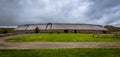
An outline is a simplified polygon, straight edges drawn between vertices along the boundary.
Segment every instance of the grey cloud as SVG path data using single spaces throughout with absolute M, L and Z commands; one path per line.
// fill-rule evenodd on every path
M 0 0 L 0 26 L 13 25 L 31 24 L 36 23 L 46 23 L 50 22 L 57 23 L 86 23 L 91 24 L 108 25 L 119 25 L 120 23 L 120 0 Z
M 92 0 L 93 4 L 88 7 L 90 7 L 88 13 L 87 11 L 87 16 L 89 16 L 91 21 L 93 19 L 98 20 L 96 19 L 101 20 L 100 22 L 103 20 L 104 23 L 104 19 L 106 19 L 106 22 L 103 24 L 111 24 L 111 26 L 113 22 L 120 21 L 119 18 L 120 20 L 119 16 L 120 18 L 119 13 L 120 15 L 120 3 L 119 5 L 120 1 L 120 0 Z M 116 14 L 117 14 L 117 15 L 116 16 Z M 104 17 L 105 17 L 105 18 L 104 18 Z

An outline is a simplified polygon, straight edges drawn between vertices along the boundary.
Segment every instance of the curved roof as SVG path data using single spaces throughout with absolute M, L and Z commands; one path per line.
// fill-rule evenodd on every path
M 107 30 L 107 29 L 100 25 L 84 24 L 79 24 L 65 23 L 44 23 L 40 24 L 30 24 L 18 26 L 15 30 L 35 30 L 36 26 L 37 27 L 41 30 L 53 30 L 51 29 L 56 30 L 66 30 L 64 29 L 73 30 Z

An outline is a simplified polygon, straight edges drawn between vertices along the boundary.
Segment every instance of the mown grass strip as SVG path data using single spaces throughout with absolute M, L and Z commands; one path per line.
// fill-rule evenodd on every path
M 72 33 L 64 34 L 66 33 L 57 34 L 55 33 L 51 34 L 47 33 L 44 33 L 40 34 L 32 34 L 25 36 L 16 37 L 16 38 L 7 39 L 4 41 L 13 42 L 120 42 L 120 38 L 116 38 L 110 37 L 111 34 L 106 34 L 102 35 L 102 37 L 93 38 L 93 34 L 76 34 Z M 108 35 L 110 36 L 108 37 L 107 38 Z

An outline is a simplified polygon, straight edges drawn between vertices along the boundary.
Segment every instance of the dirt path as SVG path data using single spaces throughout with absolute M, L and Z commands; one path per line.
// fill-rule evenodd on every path
M 3 42 L 5 43 L 0 43 L 0 49 L 34 49 L 47 48 L 120 48 L 120 42 L 6 42 L 8 43 Z

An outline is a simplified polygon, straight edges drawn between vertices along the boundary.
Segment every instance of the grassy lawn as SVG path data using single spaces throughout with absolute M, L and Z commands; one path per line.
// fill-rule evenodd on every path
M 93 34 L 79 34 L 69 33 L 67 34 L 63 33 L 59 34 L 55 33 L 51 34 L 47 33 L 43 33 L 41 34 L 33 34 L 25 36 L 18 37 L 4 40 L 6 41 L 17 42 L 120 42 L 120 38 L 114 38 L 109 34 L 103 34 L 102 37 L 97 38 L 93 38 Z
M 0 50 L 0 57 L 120 57 L 120 48 L 116 49 L 118 48 L 75 48 L 71 49 L 34 49 L 30 50 L 32 49 L 28 50 L 30 49 L 24 50 L 14 50 L 16 49 L 12 50 Z

